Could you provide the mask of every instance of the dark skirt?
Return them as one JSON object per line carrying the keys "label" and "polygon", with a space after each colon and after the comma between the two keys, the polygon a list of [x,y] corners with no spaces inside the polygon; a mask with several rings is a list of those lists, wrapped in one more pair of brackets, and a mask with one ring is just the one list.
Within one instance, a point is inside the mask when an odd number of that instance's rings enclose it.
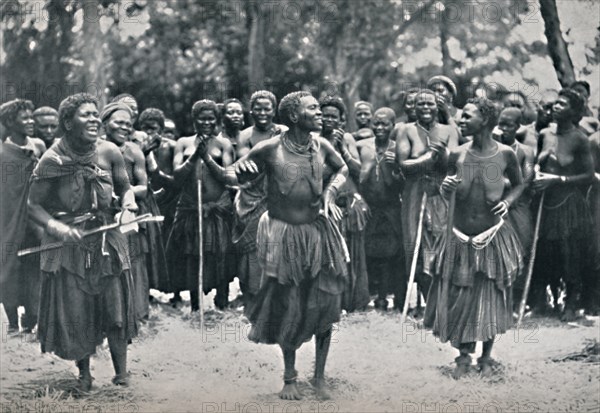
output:
{"label": "dark skirt", "polygon": [[[470,242],[462,242],[454,234],[450,245],[446,246],[446,234],[442,238],[441,249],[435,266],[436,272],[427,299],[424,320],[424,327],[432,329],[435,336],[448,337],[454,347],[458,347],[462,344],[493,339],[495,335],[504,333],[512,324],[512,282],[523,269],[523,261],[521,245],[517,235],[509,222],[505,222],[496,233],[488,245],[480,249],[475,249]],[[442,297],[442,279],[449,279],[448,297]],[[440,325],[440,311],[447,311],[447,326]]]}
{"label": "dark skirt", "polygon": [[262,270],[262,284],[254,303],[246,309],[246,314],[252,324],[249,337],[253,342],[269,344],[278,344],[285,349],[295,350],[314,335],[325,333],[331,328],[332,323],[339,321],[341,309],[341,299],[347,276],[347,253],[343,239],[335,224],[321,216],[311,224],[293,225],[271,218],[266,212],[260,220],[257,241],[259,248],[258,255]]}
{"label": "dark skirt", "polygon": [[364,232],[367,219],[368,206],[364,200],[356,200],[352,197],[347,200],[346,205],[342,206],[344,213],[344,217],[341,223],[341,230],[349,250],[350,262],[348,265],[348,281],[342,297],[342,308],[349,312],[366,308],[370,300],[369,285],[365,249],[365,236]]}
{"label": "dark skirt", "polygon": [[540,277],[550,279],[562,278],[566,283],[580,284],[583,272],[587,270],[590,257],[592,220],[584,197],[578,189],[574,188],[561,204],[555,206],[545,204],[542,213],[538,245],[536,250],[535,271],[535,277]]}
{"label": "dark skirt", "polygon": [[[257,201],[252,210],[241,216],[236,212],[235,224],[232,237],[232,241],[238,260],[237,275],[246,292],[255,295],[260,288],[261,274],[261,270],[258,262],[256,241],[257,237],[258,225],[261,217],[266,211],[266,200],[262,199]],[[236,198],[236,204],[239,199]]]}
{"label": "dark skirt", "polygon": [[149,317],[149,289],[150,289],[146,258],[148,253],[148,247],[146,234],[141,231],[128,234],[130,258],[130,267],[131,277],[133,281],[133,294],[134,298],[136,319],[139,320]]}
{"label": "dark skirt", "polygon": [[[165,241],[165,237],[163,233],[164,223],[150,223],[142,224],[142,232],[145,236],[147,249],[145,256],[146,260],[146,265],[149,283],[149,287],[161,291],[169,291],[169,275],[165,249],[164,245]],[[154,216],[161,215],[161,211],[153,194],[150,189],[146,198],[143,203],[139,203],[140,210],[139,214],[150,213]]]}
{"label": "dark skirt", "polygon": [[[226,190],[218,201],[203,204],[203,290],[206,294],[213,289],[230,282],[233,278],[235,267],[235,262],[231,240],[232,205],[229,194]],[[178,207],[167,246],[167,255],[169,260],[171,293],[186,290],[194,290],[198,288],[199,235],[198,226],[198,214],[195,208],[182,208]]]}
{"label": "dark skirt", "polygon": [[99,294],[89,294],[80,288],[80,277],[63,268],[57,273],[42,272],[42,280],[40,310],[38,325],[38,337],[40,341],[42,352],[52,352],[63,359],[72,360],[80,360],[95,353],[97,345],[100,345],[110,329],[121,328],[128,342],[137,335],[134,304],[132,279],[129,270],[124,271],[119,275],[102,277]]}
{"label": "dark skirt", "polygon": [[403,193],[403,203],[401,212],[403,237],[406,260],[407,274],[410,270],[415,246],[423,193],[427,190],[427,199],[423,218],[421,242],[419,255],[417,263],[420,271],[430,276],[434,274],[433,264],[439,251],[441,238],[445,231],[447,218],[448,203],[439,193],[439,183],[432,178],[424,177],[416,180],[407,180]]}

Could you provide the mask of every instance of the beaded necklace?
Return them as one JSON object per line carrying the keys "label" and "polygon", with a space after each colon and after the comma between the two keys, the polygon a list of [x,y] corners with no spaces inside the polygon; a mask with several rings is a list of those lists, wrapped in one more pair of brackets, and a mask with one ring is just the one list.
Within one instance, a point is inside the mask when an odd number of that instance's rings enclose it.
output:
{"label": "beaded necklace", "polygon": [[287,132],[284,132],[281,137],[281,140],[285,149],[287,149],[291,153],[303,157],[310,159],[311,170],[311,174],[316,180],[317,178],[315,171],[315,166],[314,155],[319,152],[320,148],[320,142],[318,139],[314,139],[310,134],[307,144],[299,144],[294,142],[290,140]]}

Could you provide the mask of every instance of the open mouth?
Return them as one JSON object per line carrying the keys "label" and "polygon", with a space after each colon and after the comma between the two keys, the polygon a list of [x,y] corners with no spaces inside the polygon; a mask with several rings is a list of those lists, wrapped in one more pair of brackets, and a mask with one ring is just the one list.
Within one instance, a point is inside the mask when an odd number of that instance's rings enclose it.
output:
{"label": "open mouth", "polygon": [[89,126],[84,130],[90,134],[94,135],[98,133],[99,131],[99,127],[95,126]]}

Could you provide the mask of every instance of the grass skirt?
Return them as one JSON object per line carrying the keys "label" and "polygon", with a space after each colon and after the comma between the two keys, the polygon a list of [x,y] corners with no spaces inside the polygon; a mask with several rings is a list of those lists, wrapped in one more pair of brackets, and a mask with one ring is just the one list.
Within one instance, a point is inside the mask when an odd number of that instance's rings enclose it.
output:
{"label": "grass skirt", "polygon": [[[436,267],[436,273],[428,295],[424,319],[424,326],[433,330],[434,335],[448,337],[454,347],[458,348],[460,344],[481,341],[487,341],[507,331],[512,325],[512,281],[523,269],[523,261],[520,242],[514,230],[509,222],[505,222],[488,245],[478,251],[469,243],[463,243],[453,234],[452,244],[446,247],[446,234],[442,239],[442,249]],[[449,277],[448,297],[442,296],[442,281],[444,277]],[[439,311],[447,311],[447,326],[439,325]]]}
{"label": "grass skirt", "polygon": [[314,335],[325,333],[331,328],[332,323],[339,321],[341,309],[341,299],[347,276],[347,251],[342,237],[334,223],[321,216],[311,224],[293,225],[271,218],[266,212],[260,220],[257,241],[259,248],[258,255],[262,270],[262,280],[261,287],[253,304],[247,308],[246,314],[253,325],[248,338],[256,343],[279,344],[283,349],[295,350]]}

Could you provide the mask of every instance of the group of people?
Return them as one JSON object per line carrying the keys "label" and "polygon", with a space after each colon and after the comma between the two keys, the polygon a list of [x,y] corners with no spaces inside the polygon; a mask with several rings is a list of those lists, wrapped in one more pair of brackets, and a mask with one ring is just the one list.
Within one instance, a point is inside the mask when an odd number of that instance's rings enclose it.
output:
{"label": "group of people", "polygon": [[[30,101],[18,99],[0,105],[0,120],[6,131],[1,147],[3,260],[0,292],[11,332],[36,330],[43,350],[76,362],[80,372],[78,386],[83,392],[91,389],[90,357],[99,343],[108,338],[117,385],[127,385],[127,345],[150,314],[151,289],[173,293],[172,304],[181,302],[181,291],[190,290],[192,312],[200,308],[200,285],[205,295],[215,288],[215,307],[228,308],[229,283],[238,277],[245,313],[252,325],[249,336],[253,341],[281,346],[285,365],[282,399],[300,399],[294,355],[301,344],[316,336],[315,387],[320,398],[328,398],[324,374],[332,327],[343,311],[366,310],[374,296],[374,308],[385,311],[392,293],[394,309],[403,309],[410,275],[418,285],[418,302],[413,315],[459,350],[454,378],[468,374],[477,341],[484,342],[478,368],[484,377],[493,374],[492,348],[495,336],[511,327],[516,304],[522,296],[528,261],[535,262],[529,304],[535,313],[559,312],[564,320],[573,320],[582,306],[588,314],[598,312],[600,257],[600,134],[597,121],[586,114],[589,85],[582,81],[563,91],[546,91],[539,101],[536,121],[525,125],[522,101],[512,96],[494,101],[478,93],[460,110],[453,105],[458,91],[449,77],[435,76],[425,87],[404,92],[402,118],[389,107],[374,108],[368,101],[354,103],[355,133],[347,133],[351,114],[340,96],[324,95],[319,101],[308,92],[291,92],[278,103],[271,91],[253,92],[247,108],[237,99],[197,101],[190,110],[195,135],[178,138],[175,126],[158,108],[146,108],[140,115],[135,97],[123,93],[101,108],[93,95],[78,94],[67,97],[57,110],[47,107],[35,109]],[[134,215],[164,216],[164,223],[141,223],[125,234],[111,223],[126,224]],[[40,245],[40,253],[19,256],[18,251]],[[254,125],[244,128],[244,112],[248,110]],[[19,321],[17,307],[25,307],[24,317]],[[536,210],[542,211],[536,226]]]}

